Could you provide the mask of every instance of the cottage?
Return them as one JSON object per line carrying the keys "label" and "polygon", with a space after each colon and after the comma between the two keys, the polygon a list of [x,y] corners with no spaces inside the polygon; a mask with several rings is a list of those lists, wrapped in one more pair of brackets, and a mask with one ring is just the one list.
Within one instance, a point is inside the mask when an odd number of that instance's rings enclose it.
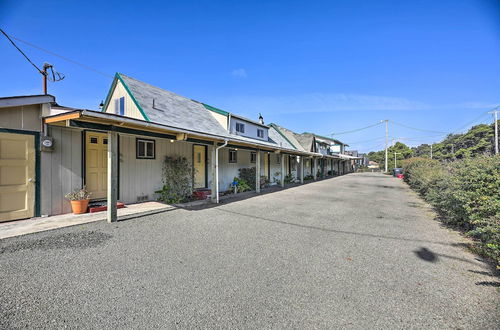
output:
{"label": "cottage", "polygon": [[[303,182],[305,176],[318,174],[318,159],[336,159],[340,157],[324,151],[328,146],[312,139],[314,145],[305,146],[299,135],[273,124],[266,126],[262,117],[255,121],[173,93],[121,74],[116,74],[101,111],[65,107],[58,104],[52,95],[41,95],[0,98],[0,221],[66,213],[71,212],[70,204],[63,196],[71,191],[86,186],[94,200],[108,201],[108,221],[116,220],[116,202],[133,203],[157,199],[155,192],[162,187],[162,167],[166,156],[183,156],[192,170],[191,188],[209,193],[211,200],[218,203],[219,192],[227,190],[241,169],[255,167],[255,190],[259,193],[262,179],[282,186],[291,181]],[[326,160],[320,172],[325,176]]]}

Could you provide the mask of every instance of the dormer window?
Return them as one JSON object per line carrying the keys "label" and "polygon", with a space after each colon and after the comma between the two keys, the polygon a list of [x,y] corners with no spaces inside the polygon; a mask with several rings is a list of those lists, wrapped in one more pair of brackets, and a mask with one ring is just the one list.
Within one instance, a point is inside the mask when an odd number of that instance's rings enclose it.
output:
{"label": "dormer window", "polygon": [[243,133],[245,133],[245,125],[242,123],[236,123],[236,132]]}
{"label": "dormer window", "polygon": [[115,99],[115,114],[122,115],[122,117],[125,113],[125,98],[123,97],[118,98],[120,99]]}
{"label": "dormer window", "polygon": [[262,129],[257,129],[257,136],[260,138],[264,138],[264,130]]}

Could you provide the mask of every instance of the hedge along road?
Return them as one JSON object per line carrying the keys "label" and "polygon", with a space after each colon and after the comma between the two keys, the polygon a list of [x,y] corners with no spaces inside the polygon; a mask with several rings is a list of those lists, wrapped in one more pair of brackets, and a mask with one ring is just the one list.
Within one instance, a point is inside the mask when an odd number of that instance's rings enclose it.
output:
{"label": "hedge along road", "polygon": [[441,227],[425,206],[400,180],[379,174],[351,174],[201,210],[182,209],[112,224],[101,222],[8,239],[0,241],[0,328],[35,327],[57,328],[66,327],[97,328],[221,328],[471,328],[496,329],[500,323],[499,293],[495,287],[499,282],[488,265],[462,248],[459,234]]}

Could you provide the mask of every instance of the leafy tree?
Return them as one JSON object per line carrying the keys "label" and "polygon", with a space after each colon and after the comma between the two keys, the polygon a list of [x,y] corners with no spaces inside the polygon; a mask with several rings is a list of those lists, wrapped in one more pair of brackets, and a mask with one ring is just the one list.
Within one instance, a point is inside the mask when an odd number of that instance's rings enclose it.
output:
{"label": "leafy tree", "polygon": [[[489,125],[481,124],[472,127],[468,132],[461,134],[450,134],[442,141],[438,143],[432,144],[433,154],[433,158],[444,162],[448,162],[460,159],[466,159],[481,156],[491,156],[494,152],[494,124]],[[417,157],[430,158],[430,153],[431,145],[427,144],[423,144],[410,149],[403,143],[397,142],[395,145],[389,148],[389,157],[388,168],[391,169],[394,165],[394,152],[400,152],[403,154],[398,156],[398,164],[400,159],[406,159],[412,156]],[[368,152],[368,156],[370,160],[378,162],[381,168],[384,168],[385,154],[384,150]]]}
{"label": "leafy tree", "polygon": [[[394,145],[388,148],[388,168],[390,169],[394,168],[395,162],[395,157],[397,157],[396,165],[401,167],[402,163],[402,160],[409,158],[413,156],[413,150],[405,144],[401,142],[396,142]],[[380,168],[385,168],[385,150],[380,150],[382,151],[372,152],[368,153],[369,160],[379,163]]]}

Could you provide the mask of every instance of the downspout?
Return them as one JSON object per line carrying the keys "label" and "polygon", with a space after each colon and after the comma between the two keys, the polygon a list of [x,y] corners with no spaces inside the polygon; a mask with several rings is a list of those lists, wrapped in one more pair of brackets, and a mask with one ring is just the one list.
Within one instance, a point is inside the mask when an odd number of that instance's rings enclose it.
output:
{"label": "downspout", "polygon": [[219,174],[218,158],[219,160],[218,153],[219,149],[223,148],[224,147],[228,144],[228,140],[224,140],[224,144],[220,146],[215,149],[215,178],[216,192],[215,190],[216,196],[216,202],[218,205],[219,201],[219,177],[218,172]]}

